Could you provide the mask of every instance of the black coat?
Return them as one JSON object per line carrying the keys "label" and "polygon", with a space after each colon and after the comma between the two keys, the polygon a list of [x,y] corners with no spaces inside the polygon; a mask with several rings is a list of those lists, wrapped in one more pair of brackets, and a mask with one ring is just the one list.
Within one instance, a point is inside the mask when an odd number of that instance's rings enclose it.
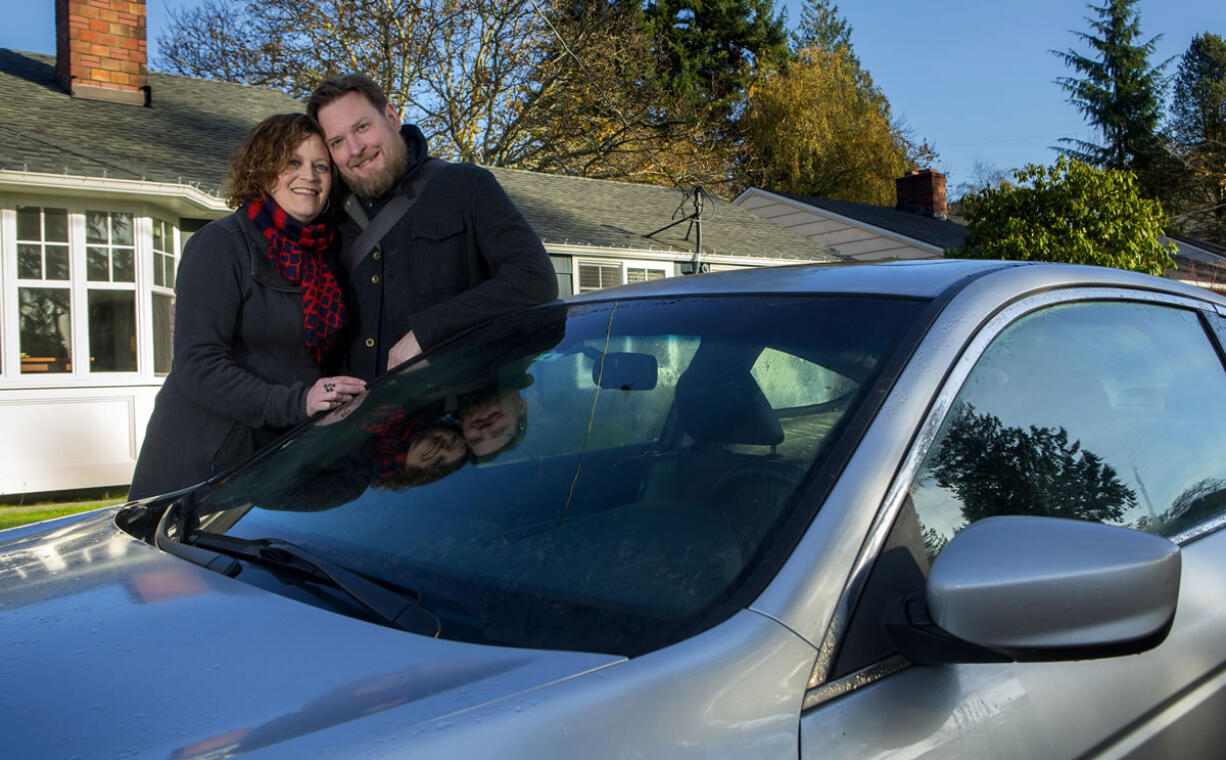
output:
{"label": "black coat", "polygon": [[157,397],[136,468],[130,493],[136,499],[193,485],[239,462],[289,428],[306,420],[306,392],[323,371],[305,348],[301,289],[288,284],[268,258],[267,242],[242,210],[201,228],[189,241],[181,258],[176,289],[173,367]]}
{"label": "black coat", "polygon": [[[383,238],[379,246],[349,271],[344,288],[350,315],[348,329],[349,373],[369,381],[386,370],[387,351],[411,329],[424,351],[467,328],[501,314],[556,299],[558,291],[556,275],[540,239],[488,170],[469,164],[449,164],[430,180],[415,204]],[[415,125],[405,125],[401,132],[408,148],[407,172],[400,185],[383,198],[362,200],[371,217],[393,194],[406,191],[414,170],[428,159],[425,140]],[[343,244],[350,245],[361,231],[355,222],[347,218],[339,222]]]}

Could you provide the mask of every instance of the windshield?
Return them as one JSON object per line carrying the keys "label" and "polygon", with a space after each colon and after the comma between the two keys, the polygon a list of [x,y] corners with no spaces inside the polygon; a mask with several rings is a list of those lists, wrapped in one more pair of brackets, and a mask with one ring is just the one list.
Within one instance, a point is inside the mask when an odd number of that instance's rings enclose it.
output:
{"label": "windshield", "polygon": [[807,474],[819,467],[922,303],[885,298],[720,296],[550,305],[498,320],[372,386],[364,397],[322,418],[196,497],[201,530],[249,539],[279,538],[391,587],[412,589],[441,624],[443,638],[503,645],[638,654],[677,641],[734,613],[730,601],[760,563],[796,502]]}

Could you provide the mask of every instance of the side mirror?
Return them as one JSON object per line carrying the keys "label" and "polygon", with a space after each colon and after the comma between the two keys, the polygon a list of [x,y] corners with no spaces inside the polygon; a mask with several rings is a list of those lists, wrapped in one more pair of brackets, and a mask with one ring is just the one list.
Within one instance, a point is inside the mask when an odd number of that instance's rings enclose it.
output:
{"label": "side mirror", "polygon": [[946,546],[931,566],[923,598],[909,597],[886,625],[889,634],[904,656],[916,663],[1007,661],[1044,661],[1097,658],[1139,653],[1162,643],[1173,621],[1180,583],[1181,555],[1177,545],[1161,537],[1097,523],[1031,516],[999,516],[970,524]]}

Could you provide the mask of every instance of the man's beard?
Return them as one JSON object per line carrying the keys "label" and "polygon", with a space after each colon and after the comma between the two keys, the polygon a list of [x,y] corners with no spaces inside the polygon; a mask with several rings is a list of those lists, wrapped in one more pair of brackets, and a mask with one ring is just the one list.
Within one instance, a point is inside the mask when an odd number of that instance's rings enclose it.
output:
{"label": "man's beard", "polygon": [[392,189],[405,174],[407,159],[407,147],[404,141],[399,136],[382,147],[384,166],[377,174],[369,177],[352,176],[345,167],[341,167],[341,174],[349,188],[358,195],[367,198],[378,198]]}

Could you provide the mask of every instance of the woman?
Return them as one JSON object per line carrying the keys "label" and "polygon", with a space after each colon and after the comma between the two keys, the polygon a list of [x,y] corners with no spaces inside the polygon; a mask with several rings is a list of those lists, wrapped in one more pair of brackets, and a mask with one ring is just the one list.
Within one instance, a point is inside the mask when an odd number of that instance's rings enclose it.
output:
{"label": "woman", "polygon": [[325,208],[333,184],[332,167],[318,124],[304,114],[272,116],[256,126],[232,154],[226,193],[236,212],[197,231],[184,249],[177,279],[173,368],[158,395],[130,489],[130,498],[141,498],[190,486],[234,465],[313,414],[332,409],[364,389],[364,381],[349,377],[323,377],[334,363],[332,347],[347,317],[342,296],[332,269],[334,233],[328,224],[315,222]]}

